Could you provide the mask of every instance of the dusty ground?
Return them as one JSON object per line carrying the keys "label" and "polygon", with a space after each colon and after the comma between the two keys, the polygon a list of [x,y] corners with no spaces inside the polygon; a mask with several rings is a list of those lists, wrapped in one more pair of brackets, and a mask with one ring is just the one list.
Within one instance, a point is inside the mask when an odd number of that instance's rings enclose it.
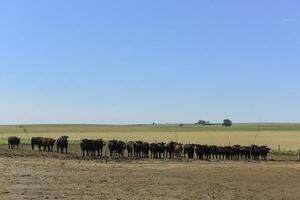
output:
{"label": "dusty ground", "polygon": [[8,151],[5,146],[0,146],[0,199],[124,199],[256,199],[300,199],[300,163],[289,157],[272,157],[273,161],[264,162],[228,161],[195,161],[146,160],[140,161],[136,160],[116,161],[109,160],[107,164],[100,160],[82,160],[76,147],[71,147],[74,153],[67,156],[54,153],[34,152],[27,147],[20,150]]}

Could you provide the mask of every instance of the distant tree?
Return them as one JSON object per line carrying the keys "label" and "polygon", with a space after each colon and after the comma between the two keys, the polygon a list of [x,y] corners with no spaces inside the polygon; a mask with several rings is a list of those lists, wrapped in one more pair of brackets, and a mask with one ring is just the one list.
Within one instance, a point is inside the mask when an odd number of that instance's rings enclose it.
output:
{"label": "distant tree", "polygon": [[228,119],[224,119],[223,122],[222,126],[228,127],[232,126],[232,121]]}
{"label": "distant tree", "polygon": [[198,120],[196,124],[201,125],[202,125],[204,121],[202,120]]}
{"label": "distant tree", "polygon": [[181,124],[179,124],[180,127],[184,127],[183,126],[182,122]]}
{"label": "distant tree", "polygon": [[154,123],[153,121],[153,125],[156,125],[155,121]]}
{"label": "distant tree", "polygon": [[201,120],[200,120],[195,124],[202,125],[209,125],[211,123],[209,121]]}

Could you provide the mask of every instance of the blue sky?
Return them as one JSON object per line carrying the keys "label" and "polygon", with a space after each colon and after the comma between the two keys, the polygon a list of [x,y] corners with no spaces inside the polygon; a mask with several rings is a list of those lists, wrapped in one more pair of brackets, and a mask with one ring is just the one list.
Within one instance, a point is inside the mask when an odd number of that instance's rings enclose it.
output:
{"label": "blue sky", "polygon": [[300,2],[296,0],[287,0],[241,1],[237,0],[221,1],[212,0],[196,1],[176,1],[172,0],[158,1],[149,0],[143,1],[111,1],[39,0],[17,1],[12,0],[0,2],[0,124],[39,123],[113,123],[192,122],[202,119],[218,122],[228,117],[236,122],[300,122],[300,11]]}

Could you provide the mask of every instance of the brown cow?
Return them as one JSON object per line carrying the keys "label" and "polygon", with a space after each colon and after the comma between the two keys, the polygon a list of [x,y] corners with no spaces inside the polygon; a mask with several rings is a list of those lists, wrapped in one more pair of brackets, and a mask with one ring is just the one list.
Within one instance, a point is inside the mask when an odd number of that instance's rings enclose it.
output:
{"label": "brown cow", "polygon": [[175,147],[175,155],[177,158],[181,158],[183,150],[183,145],[179,143],[177,143]]}
{"label": "brown cow", "polygon": [[51,138],[41,138],[41,143],[44,149],[45,152],[47,147],[48,149],[48,151],[53,151],[53,147],[55,144],[56,140]]}

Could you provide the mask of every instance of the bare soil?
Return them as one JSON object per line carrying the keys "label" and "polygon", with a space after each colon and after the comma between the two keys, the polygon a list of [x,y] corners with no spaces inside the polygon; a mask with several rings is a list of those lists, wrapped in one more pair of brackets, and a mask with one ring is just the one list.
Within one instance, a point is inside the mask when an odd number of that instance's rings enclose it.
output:
{"label": "bare soil", "polygon": [[294,157],[282,156],[273,156],[270,161],[204,161],[183,159],[179,160],[134,160],[128,159],[116,160],[82,159],[77,144],[71,147],[69,156],[55,153],[32,151],[29,146],[24,146],[19,150],[7,150],[7,146],[0,145],[0,199],[98,199],[196,199],[296,199],[300,199],[300,163],[296,161]]}

